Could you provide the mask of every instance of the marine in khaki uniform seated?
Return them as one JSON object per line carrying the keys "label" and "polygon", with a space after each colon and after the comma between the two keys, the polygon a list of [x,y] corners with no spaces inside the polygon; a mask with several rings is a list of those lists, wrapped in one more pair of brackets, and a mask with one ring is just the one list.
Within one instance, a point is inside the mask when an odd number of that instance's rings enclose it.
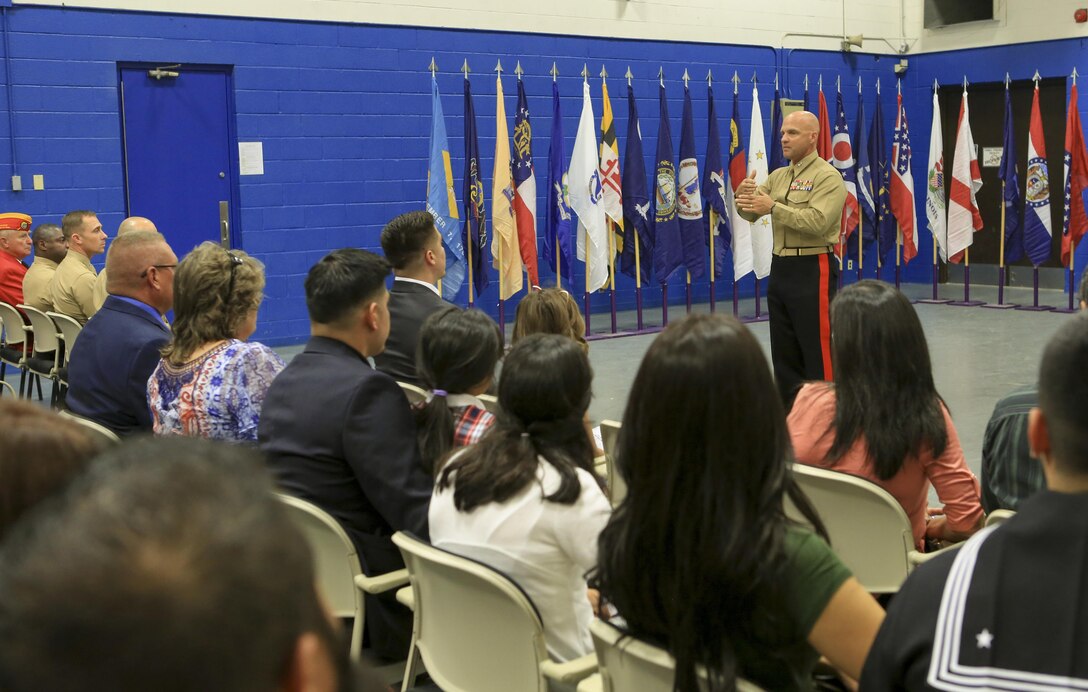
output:
{"label": "marine in khaki uniform seated", "polygon": [[36,227],[31,234],[34,252],[34,259],[23,280],[24,304],[44,312],[53,311],[53,304],[51,292],[51,284],[58,266],[67,254],[67,242],[64,238],[61,228],[55,224],[43,223]]}
{"label": "marine in khaki uniform seated", "polygon": [[[132,231],[146,231],[157,232],[157,228],[153,222],[144,217],[132,216],[122,221],[117,231],[116,237]],[[107,271],[105,266],[97,276],[93,295],[95,310],[101,309],[108,295],[107,287]]]}
{"label": "marine in khaki uniform seated", "polygon": [[97,273],[89,260],[105,251],[107,237],[94,211],[78,210],[67,213],[62,220],[62,233],[68,243],[69,251],[63,261],[59,264],[51,284],[51,294],[54,311],[73,317],[84,325],[97,310],[94,300],[94,289]]}

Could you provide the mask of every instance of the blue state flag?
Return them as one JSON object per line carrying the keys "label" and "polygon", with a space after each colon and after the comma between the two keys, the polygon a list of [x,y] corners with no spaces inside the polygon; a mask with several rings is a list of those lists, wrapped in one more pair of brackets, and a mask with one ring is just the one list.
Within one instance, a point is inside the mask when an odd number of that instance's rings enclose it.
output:
{"label": "blue state flag", "polygon": [[[1036,86],[1029,123],[1028,158],[1025,186],[1025,207],[1023,225],[1019,223],[1018,212],[1020,208],[1019,186],[1017,181],[1015,163],[1011,168],[1013,177],[1005,183],[1006,225],[1006,262],[1012,262],[1026,254],[1036,268],[1048,260],[1051,252],[1052,235],[1049,173],[1040,105],[1038,85]],[[1005,153],[1015,162],[1015,151],[1011,120],[1011,105],[1006,93],[1006,114]],[[1019,249],[1018,253],[1011,252],[1010,243],[1016,244]],[[1017,232],[1009,233],[1015,222]]]}
{"label": "blue state flag", "polygon": [[547,224],[543,240],[543,254],[553,273],[557,265],[557,247],[560,271],[562,275],[571,278],[571,262],[572,258],[571,237],[571,227],[572,211],[570,206],[564,150],[564,142],[559,93],[557,83],[553,80],[553,116],[549,150]]}
{"label": "blue state flag", "polygon": [[856,179],[858,194],[858,200],[861,212],[862,237],[864,249],[868,250],[875,239],[876,224],[877,220],[876,203],[874,194],[872,169],[869,157],[867,132],[863,98],[859,90],[856,132],[857,149],[856,166]]}
{"label": "blue state flag", "polygon": [[656,154],[654,164],[655,176],[654,199],[655,234],[654,257],[654,272],[659,282],[663,284],[667,283],[672,273],[684,263],[677,205],[677,186],[676,169],[674,161],[665,88],[662,83],[659,94],[660,115]]}
{"label": "blue state flag", "polygon": [[776,86],[772,108],[772,123],[770,132],[771,144],[768,148],[768,170],[772,172],[787,165],[788,163],[783,153],[781,143],[783,116],[781,105],[781,100],[776,78]]}
{"label": "blue state flag", "polygon": [[1020,200],[1011,99],[1009,90],[1006,85],[1005,100],[1003,147],[998,176],[1003,183],[1003,202],[1005,209],[1005,261],[1011,263],[1024,257],[1024,229],[1019,217],[1020,209]]}
{"label": "blue state flag", "polygon": [[[730,211],[727,205],[727,187],[729,183],[723,164],[719,131],[712,88],[708,85],[708,142],[702,182],[702,194],[708,208],[705,217],[704,231],[708,246],[713,237],[714,258],[713,273],[715,278],[721,277],[727,248],[731,245]],[[712,216],[715,228],[710,227]]]}
{"label": "blue state flag", "polygon": [[689,88],[685,85],[684,94],[680,151],[680,164],[677,173],[677,202],[682,250],[683,263],[692,278],[699,278],[706,272],[707,243],[703,240],[704,234],[702,196],[695,145],[692,106]]}
{"label": "blue state flag", "polygon": [[465,168],[463,180],[463,197],[465,212],[464,247],[467,247],[472,267],[472,282],[477,296],[483,292],[489,284],[487,269],[488,261],[485,255],[487,244],[486,217],[484,199],[484,185],[480,173],[481,168],[475,115],[469,80],[466,77],[464,86],[465,106],[465,127],[464,131],[465,153]]}
{"label": "blue state flag", "polygon": [[877,244],[878,259],[883,262],[896,247],[897,233],[896,221],[890,209],[890,174],[880,94],[878,90],[874,111],[873,124],[869,134],[867,154],[870,162],[872,173],[872,182],[877,219],[875,232]]}
{"label": "blue state flag", "polygon": [[[641,133],[635,99],[632,86],[628,84],[628,99],[629,113],[626,145],[621,177],[622,200],[625,229],[633,229],[638,239],[638,261],[641,271],[641,281],[649,281],[652,269],[654,240],[653,227],[649,220],[650,204]],[[621,254],[621,272],[635,279],[635,243],[624,242]]]}
{"label": "blue state flag", "polygon": [[435,219],[435,225],[444,240],[446,254],[446,273],[442,280],[442,296],[447,300],[453,300],[464,281],[466,270],[466,263],[454,187],[448,141],[437,82],[432,74],[432,124],[430,140],[430,155],[428,171],[427,209]]}

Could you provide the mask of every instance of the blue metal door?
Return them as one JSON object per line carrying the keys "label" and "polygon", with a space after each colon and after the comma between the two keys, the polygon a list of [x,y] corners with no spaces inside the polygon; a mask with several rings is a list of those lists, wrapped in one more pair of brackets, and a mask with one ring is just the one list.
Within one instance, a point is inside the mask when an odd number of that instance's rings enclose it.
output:
{"label": "blue metal door", "polygon": [[233,95],[230,68],[177,65],[166,66],[121,66],[120,81],[127,214],[151,218],[180,258],[205,239],[233,246],[234,220],[237,216],[237,172],[233,153],[237,148],[233,125]]}

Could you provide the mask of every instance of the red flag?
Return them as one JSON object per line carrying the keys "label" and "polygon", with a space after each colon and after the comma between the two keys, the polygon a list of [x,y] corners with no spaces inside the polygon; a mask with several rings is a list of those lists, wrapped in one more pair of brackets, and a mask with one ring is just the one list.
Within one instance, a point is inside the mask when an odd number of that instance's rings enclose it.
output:
{"label": "red flag", "polygon": [[915,206],[913,178],[911,168],[911,150],[907,118],[900,93],[897,97],[898,105],[896,123],[893,139],[892,161],[893,167],[890,184],[890,204],[901,233],[903,246],[903,259],[906,264],[917,255],[917,251],[914,239],[915,220],[914,215]]}
{"label": "red flag", "polygon": [[833,155],[831,128],[827,106],[821,84],[818,97],[818,108],[819,132],[817,142],[817,151],[819,156],[825,160],[832,161]]}
{"label": "red flag", "polygon": [[1076,83],[1072,87],[1067,114],[1064,160],[1065,164],[1065,205],[1061,257],[1062,264],[1066,267],[1070,266],[1071,254],[1088,227],[1088,216],[1085,211],[1083,196],[1084,189],[1088,186],[1088,155],[1085,150],[1085,143],[1077,103],[1078,99]]}
{"label": "red flag", "polygon": [[974,232],[983,229],[983,223],[976,200],[976,194],[982,186],[981,174],[977,159],[977,154],[970,126],[967,92],[965,87],[962,96],[949,192],[949,201],[947,231],[949,261],[958,263],[962,259],[964,250],[972,244]]}
{"label": "red flag", "polygon": [[519,250],[523,265],[528,273],[531,286],[539,286],[540,282],[538,273],[536,227],[536,182],[531,151],[532,138],[527,101],[522,81],[519,76],[518,88],[517,110],[513,140],[516,157],[513,166],[514,197],[513,206],[516,219]]}

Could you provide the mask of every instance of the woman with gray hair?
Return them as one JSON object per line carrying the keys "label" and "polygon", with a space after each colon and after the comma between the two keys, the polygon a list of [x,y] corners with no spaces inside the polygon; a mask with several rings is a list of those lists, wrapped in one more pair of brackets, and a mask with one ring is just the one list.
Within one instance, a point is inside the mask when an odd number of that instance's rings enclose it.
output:
{"label": "woman with gray hair", "polygon": [[162,359],[148,382],[148,400],[153,416],[154,432],[159,435],[182,435],[239,441],[256,442],[260,411],[269,385],[285,366],[283,360],[264,344],[246,342],[256,329],[256,321],[265,283],[263,264],[239,250],[227,250],[211,242],[204,242],[178,263],[174,284],[175,319],[172,339],[162,350]]}

